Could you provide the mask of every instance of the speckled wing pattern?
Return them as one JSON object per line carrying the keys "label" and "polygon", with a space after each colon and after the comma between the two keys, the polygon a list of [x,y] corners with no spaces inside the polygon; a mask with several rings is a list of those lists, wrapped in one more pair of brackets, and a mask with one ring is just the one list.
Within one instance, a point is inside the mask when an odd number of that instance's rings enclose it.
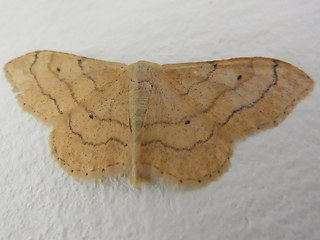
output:
{"label": "speckled wing pattern", "polygon": [[241,140],[254,133],[277,125],[286,118],[299,101],[308,95],[313,88],[313,81],[301,70],[280,60],[259,57],[249,58],[238,58],[226,60],[207,62],[160,65],[142,61],[128,66],[120,63],[115,63],[86,58],[63,53],[48,51],[37,51],[15,59],[7,64],[4,69],[7,77],[14,90],[20,92],[17,96],[18,101],[23,108],[45,123],[54,126],[50,138],[52,154],[63,169],[73,176],[97,179],[107,176],[119,175],[130,176],[133,183],[139,179],[150,180],[161,178],[184,185],[204,185],[217,178],[228,169],[234,140]]}
{"label": "speckled wing pattern", "polygon": [[307,96],[313,87],[313,81],[302,71],[292,65],[279,60],[259,57],[253,58],[239,58],[219,61],[162,65],[163,72],[162,81],[157,82],[149,106],[145,122],[145,132],[143,132],[141,166],[143,174],[148,171],[158,175],[165,175],[187,185],[200,183],[205,184],[215,179],[228,169],[230,159],[232,152],[234,140],[240,140],[258,131],[278,125],[287,116],[300,100]]}
{"label": "speckled wing pattern", "polygon": [[6,64],[4,71],[15,91],[20,92],[17,96],[18,101],[23,108],[45,123],[53,126],[53,130],[50,136],[51,152],[61,167],[73,176],[92,178],[100,178],[104,175],[119,175],[126,171],[125,163],[128,157],[128,139],[129,135],[128,106],[128,89],[125,83],[124,73],[126,68],[125,64],[115,63],[96,60],[58,52],[46,51],[37,51],[18,58]]}

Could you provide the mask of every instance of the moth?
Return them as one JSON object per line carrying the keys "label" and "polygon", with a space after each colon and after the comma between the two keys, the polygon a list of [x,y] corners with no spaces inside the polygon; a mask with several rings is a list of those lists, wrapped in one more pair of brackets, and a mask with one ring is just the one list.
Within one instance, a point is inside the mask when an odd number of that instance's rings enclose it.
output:
{"label": "moth", "polygon": [[18,102],[24,110],[34,115],[37,119],[53,128],[50,138],[51,153],[59,165],[71,176],[89,179],[102,179],[106,177],[127,176],[133,184],[145,181],[153,181],[159,178],[187,186],[204,185],[217,178],[229,168],[234,141],[241,140],[254,133],[276,126],[285,119],[301,99],[305,98],[313,88],[314,82],[306,73],[291,64],[275,59],[258,57],[202,62],[160,65],[155,63],[140,61],[130,65],[93,59],[54,51],[35,51],[17,58],[7,63],[4,68],[5,75],[17,93]]}

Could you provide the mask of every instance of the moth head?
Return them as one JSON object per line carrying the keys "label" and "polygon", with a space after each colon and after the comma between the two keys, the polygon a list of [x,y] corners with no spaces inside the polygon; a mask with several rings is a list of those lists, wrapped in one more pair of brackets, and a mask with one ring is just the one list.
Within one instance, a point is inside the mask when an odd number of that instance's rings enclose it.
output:
{"label": "moth head", "polygon": [[159,78],[161,71],[161,65],[154,63],[146,61],[139,61],[137,62],[132,64],[128,66],[128,72],[132,74],[132,76],[134,76],[132,80],[139,83],[139,82],[148,81],[152,84],[157,78]]}

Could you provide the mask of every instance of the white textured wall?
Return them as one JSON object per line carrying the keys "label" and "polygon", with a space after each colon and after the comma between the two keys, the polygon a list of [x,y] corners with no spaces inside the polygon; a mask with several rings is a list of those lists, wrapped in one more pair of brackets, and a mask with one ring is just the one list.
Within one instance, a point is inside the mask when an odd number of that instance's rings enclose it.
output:
{"label": "white textured wall", "polygon": [[20,109],[3,75],[0,76],[0,181],[1,185],[0,200],[0,239],[235,239],[320,239],[320,110],[319,86],[320,76],[320,5],[318,0],[301,1],[297,0],[251,0],[234,1],[230,0],[168,1],[133,0],[117,1],[68,1],[64,0],[46,1],[0,0],[0,66],[17,56],[33,50],[44,49],[63,51],[81,55],[129,64],[141,59],[162,63],[202,61],[242,56],[264,56],[278,58],[295,64],[311,75],[318,83],[312,95],[301,103],[285,122],[277,128],[264,132],[236,145],[231,168],[218,182],[214,182],[207,187],[196,191],[178,192],[157,186],[146,186],[136,190],[125,182],[116,182],[108,186],[97,184],[77,182],[69,177],[55,164],[50,155],[47,141],[50,129],[40,124],[31,116]]}

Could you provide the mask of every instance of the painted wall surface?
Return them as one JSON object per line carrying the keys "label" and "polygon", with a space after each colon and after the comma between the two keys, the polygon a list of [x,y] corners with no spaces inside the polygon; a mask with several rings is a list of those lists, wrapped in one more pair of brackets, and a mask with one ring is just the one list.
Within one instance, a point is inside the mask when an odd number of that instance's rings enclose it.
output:
{"label": "painted wall surface", "polygon": [[250,137],[236,146],[230,169],[221,179],[205,188],[193,191],[177,191],[161,186],[143,186],[138,189],[132,187],[125,181],[115,181],[107,185],[76,181],[66,175],[51,158],[48,143],[49,128],[39,123],[30,115],[22,111],[17,104],[8,82],[0,74],[0,170],[1,195],[0,200],[0,239],[208,239],[320,239],[320,93],[319,89],[320,73],[320,5],[318,0],[303,1],[295,0],[272,1],[258,0],[254,1],[214,0],[171,0],[156,1],[142,0],[108,1],[61,0],[51,1],[32,0],[28,1],[1,0],[0,17],[0,65],[27,52],[42,49],[62,51],[90,57],[129,64],[142,59],[159,63],[169,63],[213,60],[244,56],[262,56],[279,58],[300,67],[316,80],[317,84],[311,96],[304,100],[280,127]]}

